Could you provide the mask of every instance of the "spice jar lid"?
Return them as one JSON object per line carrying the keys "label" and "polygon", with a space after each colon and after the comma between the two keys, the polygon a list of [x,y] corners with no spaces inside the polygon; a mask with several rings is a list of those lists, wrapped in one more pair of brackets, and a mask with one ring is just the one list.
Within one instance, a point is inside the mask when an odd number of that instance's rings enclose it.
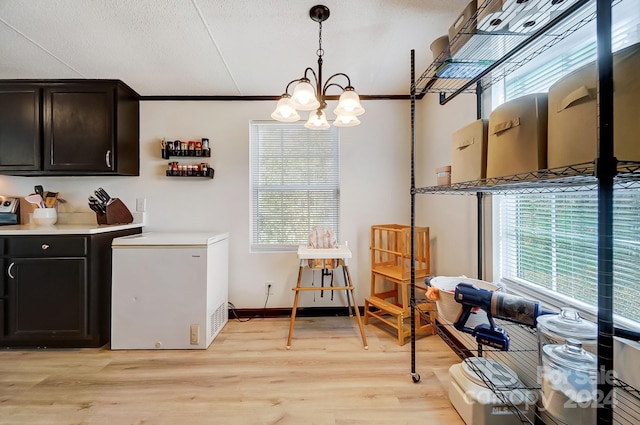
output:
{"label": "spice jar lid", "polygon": [[537,325],[540,330],[544,332],[549,332],[564,338],[562,339],[573,338],[583,341],[593,342],[597,340],[597,324],[583,319],[577,310],[570,308],[562,308],[559,314],[542,315],[537,318]]}

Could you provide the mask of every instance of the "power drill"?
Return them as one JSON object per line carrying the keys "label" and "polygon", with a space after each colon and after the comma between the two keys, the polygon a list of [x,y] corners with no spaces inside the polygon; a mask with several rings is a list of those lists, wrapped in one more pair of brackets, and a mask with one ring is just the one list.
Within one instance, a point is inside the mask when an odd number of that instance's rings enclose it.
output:
{"label": "power drill", "polygon": [[[539,302],[512,295],[479,288],[472,284],[460,283],[455,288],[454,299],[463,306],[454,324],[457,330],[474,335],[477,342],[504,351],[508,351],[510,339],[506,331],[496,326],[493,317],[525,325],[536,327],[536,317],[545,314],[554,314],[553,311],[543,310]],[[466,323],[474,308],[480,308],[486,312],[490,324],[481,324],[473,328],[467,327]]]}

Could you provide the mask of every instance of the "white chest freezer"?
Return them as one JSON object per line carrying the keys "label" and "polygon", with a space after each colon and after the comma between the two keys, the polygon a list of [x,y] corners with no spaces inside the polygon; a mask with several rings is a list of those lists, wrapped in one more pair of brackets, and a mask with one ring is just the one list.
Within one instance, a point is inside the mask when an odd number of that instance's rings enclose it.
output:
{"label": "white chest freezer", "polygon": [[150,232],[113,239],[111,349],[206,349],[228,321],[228,234],[188,233],[160,233]]}

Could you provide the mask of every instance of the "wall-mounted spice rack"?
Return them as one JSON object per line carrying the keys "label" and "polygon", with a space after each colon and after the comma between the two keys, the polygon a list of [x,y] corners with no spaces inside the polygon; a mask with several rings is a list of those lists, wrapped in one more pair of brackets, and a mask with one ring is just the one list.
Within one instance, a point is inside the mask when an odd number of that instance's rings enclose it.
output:
{"label": "wall-mounted spice rack", "polygon": [[[168,141],[163,138],[161,144],[162,159],[169,159],[173,157],[190,158],[207,158],[211,157],[211,151],[208,138],[203,138],[199,140],[184,141],[178,140],[172,141]],[[179,164],[176,160],[168,163],[168,168],[165,173],[167,177],[189,177],[214,178],[214,170],[208,162],[204,162],[193,164]]]}
{"label": "wall-mounted spice rack", "polygon": [[169,159],[172,157],[211,157],[211,153],[210,149],[192,150],[178,150],[172,149],[170,150],[163,147],[162,152],[162,159]]}
{"label": "wall-mounted spice rack", "polygon": [[171,177],[200,177],[209,178],[213,179],[215,170],[207,166],[206,168],[202,167],[196,169],[197,165],[187,165],[179,166],[178,167],[169,169],[166,170],[166,176]]}

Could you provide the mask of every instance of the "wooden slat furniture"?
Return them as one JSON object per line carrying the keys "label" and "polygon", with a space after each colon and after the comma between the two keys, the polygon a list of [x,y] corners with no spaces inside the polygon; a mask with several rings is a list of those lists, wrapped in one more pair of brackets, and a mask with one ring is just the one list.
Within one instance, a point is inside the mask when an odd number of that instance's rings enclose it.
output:
{"label": "wooden slat furniture", "polygon": [[[412,331],[405,320],[410,318],[412,313],[409,294],[411,279],[411,261],[410,226],[393,224],[371,226],[371,284],[370,297],[365,300],[365,324],[369,323],[369,318],[374,318],[396,330],[398,344],[402,346]],[[415,282],[417,292],[423,295],[426,290],[423,283],[424,278],[430,275],[429,227],[415,227]],[[418,315],[415,320],[416,334],[433,334],[435,330],[432,325],[435,321],[435,307],[426,300],[418,306],[422,311],[427,312],[429,318],[426,322]]]}
{"label": "wooden slat furniture", "polygon": [[[299,261],[299,269],[296,287],[292,289],[295,292],[287,343],[287,349],[290,349],[300,291],[325,291],[346,290],[347,300],[351,297],[364,348],[368,349],[365,333],[358,306],[353,293],[354,288],[349,271],[347,260],[353,256],[348,246],[340,245],[336,248],[310,248],[304,245],[300,245],[297,253]],[[345,286],[303,287],[301,284],[303,270],[305,266],[309,266],[309,260],[317,260],[328,263],[337,260],[338,266],[342,268]],[[351,305],[349,302],[349,313],[351,317]],[[325,268],[323,265],[319,267]]]}

